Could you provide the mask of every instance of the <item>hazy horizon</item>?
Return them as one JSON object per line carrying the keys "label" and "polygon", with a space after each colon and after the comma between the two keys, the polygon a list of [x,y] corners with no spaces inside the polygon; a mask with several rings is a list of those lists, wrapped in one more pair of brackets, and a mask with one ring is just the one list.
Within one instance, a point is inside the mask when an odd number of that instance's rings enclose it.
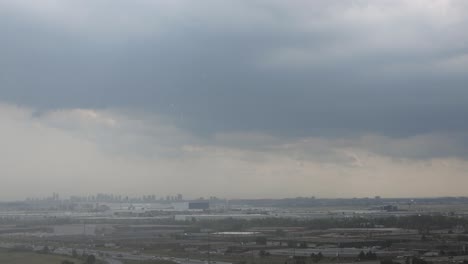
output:
{"label": "hazy horizon", "polygon": [[468,2],[459,0],[334,1],[216,0],[197,1],[177,0],[166,1],[6,0],[0,2],[0,200],[16,200],[28,197],[43,197],[58,191],[62,196],[99,193],[167,195],[181,193],[189,197],[266,198],[298,197],[421,197],[466,196],[468,161],[468,30]]}
{"label": "hazy horizon", "polygon": [[[74,193],[63,195],[57,192],[53,192],[48,195],[40,196],[30,196],[17,199],[12,199],[0,200],[0,202],[8,202],[35,201],[33,200],[39,201],[43,200],[54,199],[54,194],[57,194],[57,199],[65,201],[65,200],[87,198],[98,198],[99,195],[113,195],[116,200],[120,196],[123,202],[127,200],[136,200],[145,198],[145,196],[150,196],[154,195],[155,200],[141,201],[142,203],[159,202],[166,202],[168,201],[176,203],[182,201],[195,201],[202,200],[207,201],[216,200],[220,201],[225,200],[229,201],[242,200],[272,200],[305,199],[328,200],[341,199],[345,200],[362,199],[377,200],[375,199],[386,200],[408,200],[408,201],[421,199],[449,199],[468,198],[468,196],[415,196],[411,197],[407,196],[395,196],[383,197],[378,195],[370,197],[368,196],[353,197],[339,196],[324,197],[308,196],[295,196],[273,197],[252,197],[248,196],[244,197],[235,197],[213,196],[208,193],[203,196],[186,196],[181,193],[160,194],[150,193],[131,194],[115,193],[105,193],[101,192],[93,193],[82,193],[74,194]],[[182,195],[181,200],[177,199],[177,195]],[[102,196],[100,199],[105,200]],[[416,205],[417,201],[413,201]]]}

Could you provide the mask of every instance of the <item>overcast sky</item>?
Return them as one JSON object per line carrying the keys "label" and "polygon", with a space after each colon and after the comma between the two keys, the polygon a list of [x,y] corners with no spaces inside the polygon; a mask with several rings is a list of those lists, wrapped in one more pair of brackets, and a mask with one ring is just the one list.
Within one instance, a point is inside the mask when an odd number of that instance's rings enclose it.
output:
{"label": "overcast sky", "polygon": [[212,196],[237,198],[314,196],[318,197],[411,196],[467,195],[468,174],[468,2],[463,0],[316,1],[234,0],[163,0],[1,0],[0,5],[0,199],[21,199],[27,196],[40,197],[58,191],[61,195],[103,193],[164,195],[182,193],[189,197]]}

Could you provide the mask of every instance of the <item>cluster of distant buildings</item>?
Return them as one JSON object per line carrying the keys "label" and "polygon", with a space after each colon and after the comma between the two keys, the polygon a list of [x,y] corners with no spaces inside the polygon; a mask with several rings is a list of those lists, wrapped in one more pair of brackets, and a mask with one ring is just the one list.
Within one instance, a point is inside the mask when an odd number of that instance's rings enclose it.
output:
{"label": "cluster of distant buildings", "polygon": [[55,201],[70,202],[81,203],[86,202],[97,203],[95,202],[102,203],[106,202],[109,203],[139,203],[162,202],[168,202],[183,201],[184,199],[183,195],[181,194],[162,196],[160,197],[154,194],[143,195],[138,197],[131,197],[123,195],[108,194],[100,193],[94,195],[82,196],[72,196],[68,199],[60,199],[59,194],[54,192],[51,196],[43,198],[27,198],[25,202],[32,202]]}

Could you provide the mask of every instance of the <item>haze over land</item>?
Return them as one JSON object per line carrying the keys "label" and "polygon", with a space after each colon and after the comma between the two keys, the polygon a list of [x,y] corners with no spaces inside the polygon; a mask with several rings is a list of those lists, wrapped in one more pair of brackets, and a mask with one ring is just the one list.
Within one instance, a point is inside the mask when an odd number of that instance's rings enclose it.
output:
{"label": "haze over land", "polygon": [[183,193],[187,196],[260,197],[312,196],[324,197],[403,196],[451,196],[466,195],[468,163],[468,88],[468,1],[251,1],[140,1],[4,0],[0,5],[0,199],[16,199],[59,192],[63,195],[103,192],[128,194],[155,193],[161,195]]}

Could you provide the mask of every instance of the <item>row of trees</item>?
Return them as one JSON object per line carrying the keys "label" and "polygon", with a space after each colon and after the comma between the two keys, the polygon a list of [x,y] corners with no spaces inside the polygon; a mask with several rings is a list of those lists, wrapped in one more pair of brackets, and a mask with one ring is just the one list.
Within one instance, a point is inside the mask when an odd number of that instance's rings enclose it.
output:
{"label": "row of trees", "polygon": [[361,260],[376,260],[377,258],[377,254],[373,252],[369,251],[365,253],[364,251],[361,251],[358,256],[358,259]]}
{"label": "row of trees", "polygon": [[[96,257],[93,255],[88,255],[85,259],[85,260],[84,264],[95,264],[96,262]],[[74,264],[76,263],[70,260],[64,260],[60,263],[63,264]]]}
{"label": "row of trees", "polygon": [[[316,253],[318,254],[313,253],[310,255],[310,259],[315,263],[320,262],[324,257],[322,253],[320,252]],[[260,250],[259,252],[259,256],[262,257],[267,257],[271,255],[268,251],[264,250]],[[306,260],[306,257],[302,256],[296,256],[295,259],[296,259],[296,263],[300,262],[302,260]]]}
{"label": "row of trees", "polygon": [[[95,264],[96,262],[96,258],[95,256],[91,254],[92,255],[88,255],[83,257],[84,259],[84,264]],[[63,264],[75,264],[75,262],[68,260],[64,260],[60,263]]]}
{"label": "row of trees", "polygon": [[[320,252],[316,254],[312,253],[310,256],[310,260],[311,259],[313,263],[316,263],[322,260],[323,258],[323,256],[321,252]],[[303,256],[295,256],[294,259],[294,263],[297,264],[304,264],[308,263],[307,257]]]}
{"label": "row of trees", "polygon": [[416,215],[400,217],[393,216],[371,219],[358,216],[349,218],[308,219],[310,220],[283,218],[268,218],[247,220],[239,219],[226,219],[215,221],[199,221],[194,224],[201,228],[209,228],[221,231],[232,231],[243,230],[251,227],[264,226],[262,227],[283,226],[303,226],[312,229],[345,228],[356,228],[380,226],[401,228],[422,230],[422,232],[432,229],[450,229],[456,226],[468,227],[468,219],[442,215]]}

